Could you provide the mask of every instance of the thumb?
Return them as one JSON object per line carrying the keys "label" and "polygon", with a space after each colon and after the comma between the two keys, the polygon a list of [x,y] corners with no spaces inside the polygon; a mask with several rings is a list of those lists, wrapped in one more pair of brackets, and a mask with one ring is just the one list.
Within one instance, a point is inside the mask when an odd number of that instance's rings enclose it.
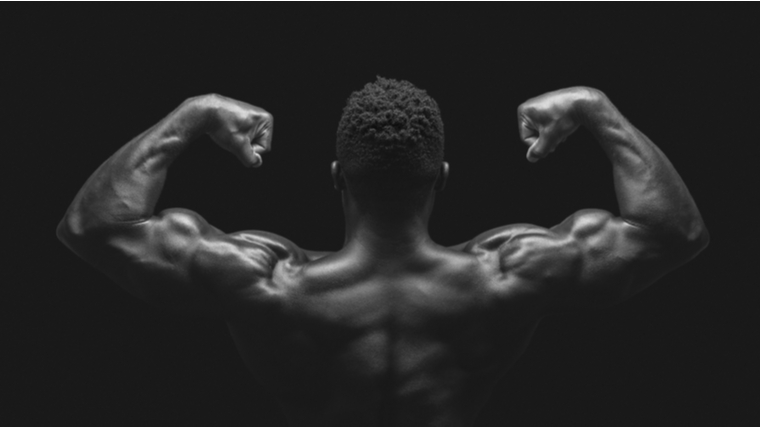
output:
{"label": "thumb", "polygon": [[521,140],[530,147],[529,148],[526,157],[528,161],[535,162],[546,155],[544,147],[546,137],[537,128],[528,117],[527,117],[518,110],[518,127]]}
{"label": "thumb", "polygon": [[244,144],[241,150],[237,151],[236,154],[238,158],[245,167],[259,167],[263,164],[263,160],[260,153],[266,150],[262,147],[257,145],[251,144]]}
{"label": "thumb", "polygon": [[260,122],[255,131],[249,143],[246,144],[246,158],[243,163],[248,167],[260,167],[263,163],[262,155],[263,153],[271,150],[271,146],[273,133],[273,117],[269,114],[266,119]]}
{"label": "thumb", "polygon": [[533,163],[537,162],[540,159],[546,157],[549,151],[546,141],[546,137],[542,135],[538,138],[536,138],[532,145],[529,148],[526,155],[527,160]]}
{"label": "thumb", "polygon": [[268,151],[268,149],[262,146],[255,144],[251,145],[254,158],[254,162],[255,161],[252,165],[252,167],[260,167],[263,163],[263,158],[261,154],[262,153],[266,151]]}

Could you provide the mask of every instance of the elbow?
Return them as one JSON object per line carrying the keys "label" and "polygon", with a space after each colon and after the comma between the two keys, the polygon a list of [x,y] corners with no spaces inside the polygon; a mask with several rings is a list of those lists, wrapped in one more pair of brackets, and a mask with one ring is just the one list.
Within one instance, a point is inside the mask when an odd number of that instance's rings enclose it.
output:
{"label": "elbow", "polygon": [[63,224],[63,219],[62,221],[58,223],[58,225],[56,229],[56,237],[57,237],[59,241],[63,242],[65,238],[65,232]]}
{"label": "elbow", "polygon": [[710,240],[710,235],[707,229],[703,226],[700,234],[696,241],[699,248],[698,251],[700,252],[706,248],[709,244]]}
{"label": "elbow", "polygon": [[73,239],[76,233],[72,229],[71,225],[69,223],[70,221],[68,216],[65,216],[58,224],[56,231],[56,235],[59,241],[71,249]]}
{"label": "elbow", "polygon": [[682,227],[681,229],[677,229],[660,233],[658,239],[662,248],[668,253],[676,259],[679,265],[692,259],[704,250],[708,245],[710,241],[710,235],[704,224],[700,219]]}
{"label": "elbow", "polygon": [[707,247],[710,241],[710,234],[701,218],[691,227],[691,230],[687,237],[688,244],[698,249],[698,251],[701,251]]}
{"label": "elbow", "polygon": [[704,247],[702,248],[707,247],[710,241],[710,236],[709,232],[706,227],[702,224],[700,237],[700,241]]}
{"label": "elbow", "polygon": [[688,257],[689,260],[695,257],[705,249],[709,244],[710,240],[710,236],[709,232],[703,223],[699,220],[698,224],[692,226],[690,230],[686,235],[683,241],[683,250]]}
{"label": "elbow", "polygon": [[85,259],[93,254],[93,249],[97,250],[99,246],[93,238],[92,230],[83,228],[79,222],[68,213],[58,224],[56,231],[56,235],[59,241],[69,250],[81,258]]}
{"label": "elbow", "polygon": [[77,215],[69,212],[60,221],[56,229],[56,235],[59,240],[68,247],[72,248],[75,241],[79,240],[84,237],[84,228],[81,224],[81,221]]}

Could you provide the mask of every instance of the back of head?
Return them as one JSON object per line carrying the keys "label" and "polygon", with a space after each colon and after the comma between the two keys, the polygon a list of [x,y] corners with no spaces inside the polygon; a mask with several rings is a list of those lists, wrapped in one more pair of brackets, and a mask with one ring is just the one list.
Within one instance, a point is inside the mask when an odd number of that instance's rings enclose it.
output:
{"label": "back of head", "polygon": [[427,93],[408,82],[378,77],[375,82],[367,84],[362,90],[354,92],[348,99],[337,130],[337,157],[350,190],[359,189],[364,193],[370,193],[374,196],[403,195],[412,195],[431,188],[438,174],[443,159],[444,147],[444,131],[438,105]]}

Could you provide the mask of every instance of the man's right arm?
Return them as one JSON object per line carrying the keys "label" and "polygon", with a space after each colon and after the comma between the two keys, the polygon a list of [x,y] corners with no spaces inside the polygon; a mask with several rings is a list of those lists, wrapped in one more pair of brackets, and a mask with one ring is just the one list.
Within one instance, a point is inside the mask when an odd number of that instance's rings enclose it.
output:
{"label": "man's right arm", "polygon": [[579,87],[552,92],[527,101],[518,108],[518,115],[521,137],[529,145],[528,160],[535,161],[544,157],[581,125],[591,131],[613,165],[614,184],[620,211],[619,218],[603,210],[581,210],[551,229],[529,228],[517,233],[510,231],[510,237],[503,240],[499,248],[501,266],[508,281],[529,294],[535,294],[541,302],[540,312],[545,315],[584,307],[608,305],[625,299],[643,290],[663,275],[693,258],[708,245],[709,235],[694,201],[684,183],[665,155],[643,134],[625,119],[604,94],[594,89]]}

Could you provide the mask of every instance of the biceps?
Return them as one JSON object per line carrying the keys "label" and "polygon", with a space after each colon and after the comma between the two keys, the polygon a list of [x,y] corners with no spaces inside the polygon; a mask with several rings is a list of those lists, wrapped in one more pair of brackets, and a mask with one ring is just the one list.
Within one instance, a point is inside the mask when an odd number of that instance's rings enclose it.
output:
{"label": "biceps", "polygon": [[615,302],[627,298],[631,289],[656,280],[662,273],[659,261],[663,259],[662,249],[648,231],[603,211],[590,211],[584,215],[576,217],[570,234],[571,238],[579,248],[581,263],[577,283],[580,289],[599,295],[606,295]]}
{"label": "biceps", "polygon": [[182,209],[170,209],[147,221],[122,227],[110,233],[95,265],[130,293],[150,303],[177,312],[204,314],[221,314],[223,302],[240,294],[249,295],[252,287],[271,277],[277,258],[273,251],[259,241],[266,238],[254,239],[246,234],[242,236],[228,235],[211,226],[199,215],[191,211]]}
{"label": "biceps", "polygon": [[511,273],[525,281],[542,303],[548,313],[564,312],[578,309],[609,306],[624,299],[634,282],[644,280],[654,280],[650,261],[654,255],[645,232],[604,211],[588,210],[577,213],[544,235],[521,236],[516,244],[512,244],[512,252],[507,258]]}
{"label": "biceps", "polygon": [[152,304],[174,311],[196,313],[208,313],[217,310],[215,299],[208,287],[194,272],[197,254],[208,234],[213,233],[215,229],[209,226],[202,217],[190,211],[174,209],[166,211],[146,222],[130,225],[110,239],[110,246],[114,253],[110,260],[112,271],[110,275],[119,285],[130,293]]}

